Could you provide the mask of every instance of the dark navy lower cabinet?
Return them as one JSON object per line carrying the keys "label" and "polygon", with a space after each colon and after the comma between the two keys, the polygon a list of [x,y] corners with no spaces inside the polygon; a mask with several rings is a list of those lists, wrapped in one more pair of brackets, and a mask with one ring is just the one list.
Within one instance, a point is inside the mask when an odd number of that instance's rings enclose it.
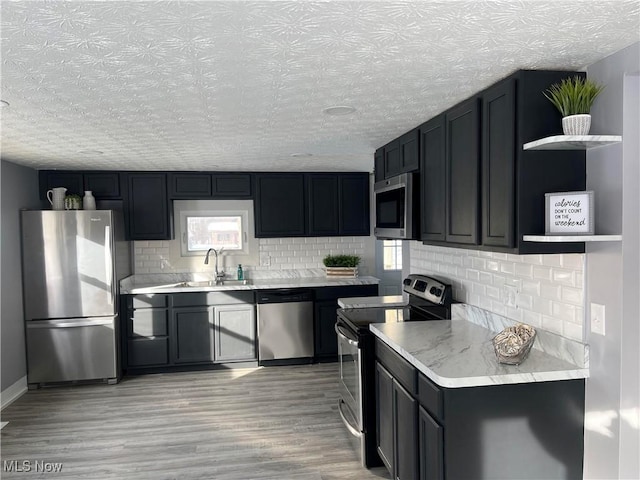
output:
{"label": "dark navy lower cabinet", "polygon": [[444,480],[444,441],[443,428],[423,407],[419,407],[418,412],[418,436],[419,480]]}
{"label": "dark navy lower cabinet", "polygon": [[314,295],[315,300],[314,307],[314,355],[315,361],[324,362],[337,361],[338,351],[337,336],[335,330],[335,324],[337,319],[338,299],[343,298],[373,296],[378,296],[378,285],[358,285],[354,286],[328,287],[314,288]]}
{"label": "dark navy lower cabinet", "polygon": [[211,363],[215,360],[213,326],[213,307],[185,307],[172,309],[172,332],[173,362],[178,364],[183,363]]}
{"label": "dark navy lower cabinet", "polygon": [[123,369],[129,373],[148,373],[199,368],[212,368],[217,364],[228,364],[242,362],[256,362],[256,317],[253,291],[226,291],[222,292],[199,292],[164,295],[124,295],[121,303],[123,311],[122,360]]}
{"label": "dark navy lower cabinet", "polygon": [[[447,480],[469,479],[480,480],[515,478],[555,480],[580,479],[583,475],[585,392],[584,379],[457,388],[440,388],[380,341],[376,339],[376,411],[378,452],[394,479]],[[417,390],[413,380],[417,375]]]}

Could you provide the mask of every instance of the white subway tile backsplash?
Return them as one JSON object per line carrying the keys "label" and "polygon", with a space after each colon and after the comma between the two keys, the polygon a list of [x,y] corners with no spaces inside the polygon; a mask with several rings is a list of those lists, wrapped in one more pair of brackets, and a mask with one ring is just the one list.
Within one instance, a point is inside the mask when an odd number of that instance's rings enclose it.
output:
{"label": "white subway tile backsplash", "polygon": [[568,322],[575,323],[575,318],[576,314],[575,310],[575,306],[556,302],[552,302],[552,314],[554,317]]}
{"label": "white subway tile backsplash", "polygon": [[551,281],[552,277],[552,270],[550,267],[542,266],[534,266],[533,269],[533,278],[536,279],[542,280]]}
{"label": "white subway tile backsplash", "polygon": [[576,270],[583,271],[584,263],[584,255],[578,254],[567,254],[561,256],[561,263],[564,268],[574,269]]}
{"label": "white subway tile backsplash", "polygon": [[496,287],[492,286],[487,286],[486,289],[486,295],[491,298],[496,299],[500,299],[500,289]]}
{"label": "white subway tile backsplash", "polygon": [[535,295],[540,295],[540,282],[531,280],[523,279],[521,282],[521,291],[528,294]]}
{"label": "white subway tile backsplash", "polygon": [[542,256],[542,261],[543,265],[545,265],[553,267],[560,267],[562,262],[561,261],[561,255],[546,255]]}
{"label": "white subway tile backsplash", "polygon": [[543,315],[552,315],[552,303],[550,300],[537,297],[539,298],[533,298],[532,310]]}
{"label": "white subway tile backsplash", "polygon": [[568,323],[563,324],[563,331],[562,336],[575,340],[582,341],[583,335],[583,325],[575,323],[576,324]]}
{"label": "white subway tile backsplash", "polygon": [[533,276],[533,266],[529,264],[518,263],[514,263],[514,275],[521,277],[532,278]]}
{"label": "white subway tile backsplash", "polygon": [[509,274],[513,275],[515,272],[515,264],[510,262],[501,262],[500,265],[500,271],[503,273]]}
{"label": "white subway tile backsplash", "polygon": [[563,334],[563,322],[559,321],[555,318],[551,316],[546,315],[542,315],[542,323],[541,328],[554,333],[561,335]]}
{"label": "white subway tile backsplash", "polygon": [[[423,245],[419,242],[410,242],[410,273],[438,274],[449,280],[454,286],[454,299],[483,308],[519,321],[581,341],[584,321],[583,294],[584,254],[546,255],[518,255]],[[507,297],[501,289],[508,287],[517,288],[516,307],[507,306]]]}
{"label": "white subway tile backsplash", "polygon": [[555,269],[554,268],[552,277],[554,282],[564,284],[564,285],[575,286],[575,272],[571,270]]}
{"label": "white subway tile backsplash", "polygon": [[486,270],[491,271],[496,271],[494,272],[500,271],[500,265],[498,261],[492,260],[487,260],[485,266],[486,264]]}
{"label": "white subway tile backsplash", "polygon": [[538,313],[532,311],[526,310],[522,310],[522,322],[530,325],[536,328],[540,328],[542,325],[542,315]]}
{"label": "white subway tile backsplash", "polygon": [[[367,251],[372,251],[372,237],[350,237],[280,238],[259,239],[258,250],[260,260],[259,265],[247,265],[248,270],[253,272],[303,269],[307,270],[322,269],[324,257],[329,254],[352,254],[361,256],[361,273],[368,276],[375,272],[375,265],[373,260],[365,257]],[[135,241],[134,246],[134,273],[183,273],[172,268],[170,241]]]}
{"label": "white subway tile backsplash", "polygon": [[565,286],[561,286],[561,297],[562,301],[576,305],[583,306],[583,292],[582,288],[571,287]]}
{"label": "white subway tile backsplash", "polygon": [[539,289],[541,297],[553,300],[561,300],[561,286],[556,284],[542,283]]}

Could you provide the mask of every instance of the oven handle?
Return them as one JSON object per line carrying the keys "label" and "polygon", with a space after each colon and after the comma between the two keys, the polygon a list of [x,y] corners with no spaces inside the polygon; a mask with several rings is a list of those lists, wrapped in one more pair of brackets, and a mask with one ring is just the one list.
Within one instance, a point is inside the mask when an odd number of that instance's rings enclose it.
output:
{"label": "oven handle", "polygon": [[350,424],[346,418],[346,417],[343,412],[343,405],[345,404],[344,400],[340,399],[338,403],[338,411],[342,421],[345,426],[352,435],[358,438],[362,437],[362,432],[360,432]]}
{"label": "oven handle", "polygon": [[334,327],[336,334],[350,345],[357,347],[358,347],[358,340],[354,339],[349,336],[347,331],[336,323]]}

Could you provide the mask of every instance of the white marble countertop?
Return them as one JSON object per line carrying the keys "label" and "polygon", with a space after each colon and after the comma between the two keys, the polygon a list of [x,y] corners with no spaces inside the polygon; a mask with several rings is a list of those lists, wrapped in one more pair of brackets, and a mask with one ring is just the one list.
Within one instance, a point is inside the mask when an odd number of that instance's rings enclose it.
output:
{"label": "white marble countertop", "polygon": [[254,290],[281,288],[304,288],[334,286],[372,285],[379,284],[379,279],[369,276],[350,278],[309,277],[289,278],[269,278],[249,280],[249,284],[243,285],[234,284],[228,285],[206,285],[184,286],[186,280],[172,279],[145,279],[142,275],[135,278],[129,277],[120,281],[120,294],[180,293],[202,291]]}
{"label": "white marble countertop", "polygon": [[342,308],[348,309],[363,308],[390,307],[400,307],[405,306],[407,302],[402,295],[394,295],[392,296],[362,297],[340,298],[338,300],[338,305]]}
{"label": "white marble countertop", "polygon": [[[370,330],[430,379],[440,386],[451,388],[564,380],[585,378],[589,376],[588,359],[579,355],[581,344],[564,339],[554,339],[555,335],[539,330],[534,347],[521,365],[505,365],[498,362],[494,352],[492,340],[497,332],[466,319],[380,324],[370,324]],[[578,345],[565,348],[568,341]]]}

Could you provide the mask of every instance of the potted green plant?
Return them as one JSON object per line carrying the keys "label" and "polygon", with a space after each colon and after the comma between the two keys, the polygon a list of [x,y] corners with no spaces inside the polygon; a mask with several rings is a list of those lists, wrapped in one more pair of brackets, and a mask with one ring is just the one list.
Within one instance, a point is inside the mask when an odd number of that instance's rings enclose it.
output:
{"label": "potted green plant", "polygon": [[327,276],[352,277],[358,277],[358,271],[357,267],[360,262],[360,257],[356,255],[327,255],[323,260]]}
{"label": "potted green plant", "polygon": [[588,135],[591,122],[590,110],[596,98],[604,88],[604,86],[586,78],[575,76],[563,79],[562,81],[553,85],[543,93],[559,111],[563,117],[562,121],[563,131],[565,135]]}

